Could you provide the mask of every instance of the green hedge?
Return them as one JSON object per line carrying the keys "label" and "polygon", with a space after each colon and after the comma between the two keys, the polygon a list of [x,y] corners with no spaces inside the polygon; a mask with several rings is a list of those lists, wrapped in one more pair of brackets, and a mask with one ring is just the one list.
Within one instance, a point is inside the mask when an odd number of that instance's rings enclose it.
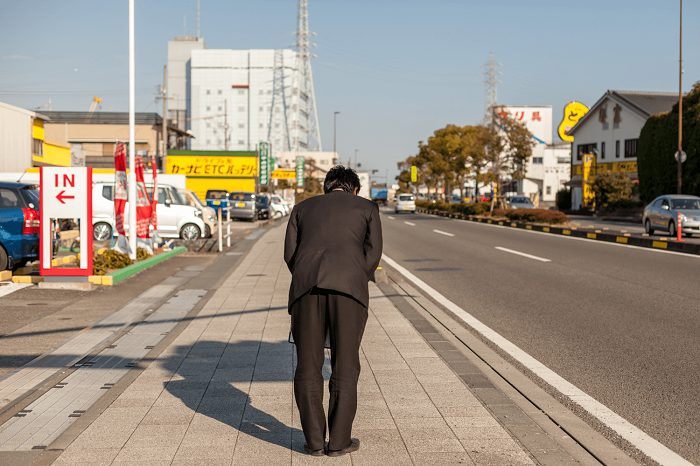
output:
{"label": "green hedge", "polygon": [[[654,115],[649,118],[640,133],[637,156],[639,180],[639,192],[643,201],[648,202],[660,195],[667,194],[675,194],[677,190],[677,163],[674,156],[678,146],[678,104],[676,103],[670,112]],[[694,85],[692,90],[683,99],[683,149],[687,154],[687,159],[682,168],[682,190],[684,194],[700,195],[700,156],[699,152],[700,144],[700,81]]]}
{"label": "green hedge", "polygon": [[568,222],[570,220],[564,213],[557,211],[538,209],[514,209],[505,211],[505,216],[512,221],[528,222],[535,223],[560,224]]}
{"label": "green hedge", "polygon": [[421,208],[445,212],[460,213],[467,215],[484,215],[490,211],[490,203],[480,203],[462,204],[456,203],[452,204],[438,203],[434,203],[427,201],[416,201],[416,206]]}

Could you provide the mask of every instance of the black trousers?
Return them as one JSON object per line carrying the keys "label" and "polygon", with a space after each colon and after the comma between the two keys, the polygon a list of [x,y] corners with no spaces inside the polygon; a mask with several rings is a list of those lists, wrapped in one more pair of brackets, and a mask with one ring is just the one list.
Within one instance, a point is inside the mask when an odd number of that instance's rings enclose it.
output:
{"label": "black trousers", "polygon": [[295,397],[305,438],[309,448],[315,450],[323,449],[325,445],[326,423],[323,404],[323,380],[324,348],[326,329],[329,328],[332,372],[329,385],[330,398],[328,414],[329,450],[340,450],[350,445],[352,425],[357,409],[357,385],[360,372],[359,349],[368,316],[367,308],[349,296],[329,290],[314,288],[291,305],[292,332],[296,346],[298,361],[294,379]]}

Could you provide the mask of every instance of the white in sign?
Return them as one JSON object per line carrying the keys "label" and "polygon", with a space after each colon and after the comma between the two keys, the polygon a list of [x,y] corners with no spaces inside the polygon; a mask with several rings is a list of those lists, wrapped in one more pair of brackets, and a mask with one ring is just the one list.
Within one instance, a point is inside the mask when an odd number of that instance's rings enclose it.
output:
{"label": "white in sign", "polygon": [[56,271],[55,275],[90,275],[91,269],[92,245],[92,168],[72,167],[42,167],[40,171],[41,187],[41,275],[54,275],[51,270],[52,250],[51,219],[78,219],[80,226],[80,269]]}

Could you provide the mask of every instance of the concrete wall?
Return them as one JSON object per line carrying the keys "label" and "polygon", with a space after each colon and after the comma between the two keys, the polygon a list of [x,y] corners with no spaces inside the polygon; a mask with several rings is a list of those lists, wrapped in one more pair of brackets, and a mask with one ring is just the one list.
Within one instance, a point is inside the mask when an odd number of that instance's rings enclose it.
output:
{"label": "concrete wall", "polygon": [[32,159],[33,134],[32,121],[36,113],[6,104],[0,102],[0,172],[20,172],[32,166]]}

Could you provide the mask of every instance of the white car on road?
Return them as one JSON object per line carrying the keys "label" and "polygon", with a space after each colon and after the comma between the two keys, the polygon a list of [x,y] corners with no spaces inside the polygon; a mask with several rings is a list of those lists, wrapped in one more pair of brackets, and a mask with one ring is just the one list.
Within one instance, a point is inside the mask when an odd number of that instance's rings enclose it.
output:
{"label": "white car on road", "polygon": [[395,209],[395,213],[404,212],[410,212],[415,213],[416,209],[415,198],[413,194],[399,194],[397,203]]}

